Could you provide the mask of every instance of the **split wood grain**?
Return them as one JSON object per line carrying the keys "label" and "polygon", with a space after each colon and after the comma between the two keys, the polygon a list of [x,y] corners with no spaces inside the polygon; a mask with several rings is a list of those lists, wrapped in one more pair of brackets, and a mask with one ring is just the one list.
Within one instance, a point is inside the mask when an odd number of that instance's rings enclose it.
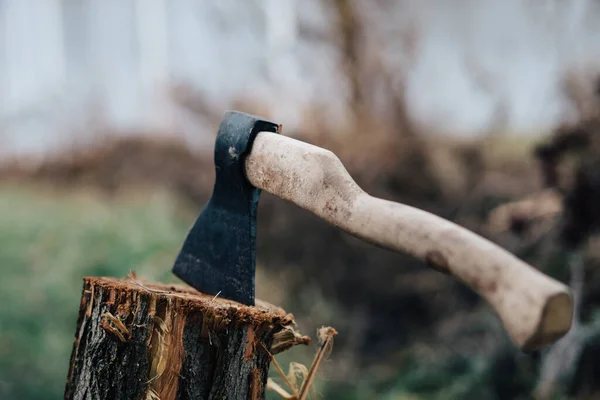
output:
{"label": "split wood grain", "polygon": [[254,308],[212,296],[203,295],[188,287],[176,285],[143,285],[136,281],[88,277],[85,279],[70,367],[65,393],[65,399],[134,399],[155,400],[220,399],[264,399],[270,356],[264,349],[270,349],[273,354],[309,340],[293,331],[293,317],[280,309],[258,300]]}

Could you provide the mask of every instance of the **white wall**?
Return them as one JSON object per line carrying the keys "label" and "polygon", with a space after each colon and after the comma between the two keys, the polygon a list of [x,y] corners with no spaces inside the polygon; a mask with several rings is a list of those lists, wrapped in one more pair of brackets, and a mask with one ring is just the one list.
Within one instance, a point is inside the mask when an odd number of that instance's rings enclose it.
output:
{"label": "white wall", "polygon": [[[93,134],[91,117],[120,129],[161,130],[184,134],[193,140],[202,135],[203,126],[183,121],[165,95],[169,83],[189,82],[224,110],[234,95],[254,94],[270,105],[280,121],[291,127],[299,121],[302,104],[319,102],[339,111],[343,103],[344,83],[337,68],[335,49],[301,36],[300,31],[308,28],[325,32],[333,26],[322,0],[0,0],[0,149],[7,151],[37,151]],[[572,64],[600,61],[600,25],[594,0],[561,1],[557,0],[406,0],[402,2],[365,2],[365,4],[386,4],[367,29],[385,39],[381,44],[393,69],[398,53],[396,31],[410,20],[419,26],[421,41],[408,85],[409,107],[418,121],[456,133],[474,134],[488,126],[499,97],[508,105],[508,128],[518,131],[545,129],[564,117],[565,105],[557,83]],[[478,66],[494,82],[489,92],[478,87],[466,60]]]}

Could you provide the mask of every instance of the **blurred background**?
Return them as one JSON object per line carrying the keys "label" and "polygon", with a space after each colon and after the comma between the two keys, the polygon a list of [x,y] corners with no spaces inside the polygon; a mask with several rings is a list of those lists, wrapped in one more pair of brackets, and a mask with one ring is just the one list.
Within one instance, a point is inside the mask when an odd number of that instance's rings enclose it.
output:
{"label": "blurred background", "polygon": [[[263,193],[259,210],[257,295],[295,314],[300,332],[314,337],[317,327],[330,324],[339,331],[330,360],[321,368],[317,384],[319,399],[600,399],[600,273],[600,242],[595,235],[600,215],[600,3],[592,0],[244,0],[0,0],[0,399],[53,399],[62,397],[76,325],[83,275],[125,276],[132,269],[144,280],[172,282],[170,268],[188,229],[213,190],[213,140],[224,111],[231,109],[257,114],[283,124],[283,133],[335,151],[359,185],[375,196],[416,206],[454,221],[490,239],[550,275],[572,286],[577,309],[573,328],[565,338],[543,351],[529,354],[518,353],[488,306],[467,287],[409,258],[362,243],[291,204]],[[315,346],[290,350],[277,358],[285,368],[290,361],[310,364]]]}

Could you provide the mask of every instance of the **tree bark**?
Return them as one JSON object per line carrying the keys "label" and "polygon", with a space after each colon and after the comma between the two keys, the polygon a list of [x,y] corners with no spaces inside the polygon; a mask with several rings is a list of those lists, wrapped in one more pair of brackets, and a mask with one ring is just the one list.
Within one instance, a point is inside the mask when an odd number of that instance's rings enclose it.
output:
{"label": "tree bark", "polygon": [[191,399],[264,399],[270,356],[298,344],[308,344],[308,338],[301,336],[293,330],[294,322],[292,315],[279,308],[258,300],[254,308],[217,297],[201,294],[188,287],[177,285],[142,284],[133,278],[124,280],[88,277],[84,281],[84,287],[64,399],[146,399],[150,400]]}
{"label": "tree bark", "polygon": [[337,34],[339,35],[343,64],[342,68],[345,72],[348,82],[350,90],[349,106],[353,117],[360,120],[364,106],[364,100],[363,91],[361,85],[360,47],[361,31],[361,26],[356,8],[352,1],[348,0],[335,0],[332,4],[337,17]]}

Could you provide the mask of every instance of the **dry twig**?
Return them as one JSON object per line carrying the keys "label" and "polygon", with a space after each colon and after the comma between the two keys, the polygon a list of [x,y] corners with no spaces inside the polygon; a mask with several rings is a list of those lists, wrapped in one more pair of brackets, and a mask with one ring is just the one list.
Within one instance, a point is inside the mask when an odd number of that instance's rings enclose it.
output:
{"label": "dry twig", "polygon": [[[310,369],[299,363],[291,362],[287,376],[283,371],[273,356],[265,347],[261,345],[270,357],[278,373],[282,378],[291,392],[291,394],[269,377],[267,384],[267,389],[271,390],[278,394],[283,400],[306,400],[309,391],[314,390],[313,383],[317,372],[323,360],[328,357],[332,349],[333,343],[333,337],[338,333],[333,327],[322,327],[318,332],[320,347],[316,354]],[[301,385],[298,385],[298,375],[302,378]]]}

